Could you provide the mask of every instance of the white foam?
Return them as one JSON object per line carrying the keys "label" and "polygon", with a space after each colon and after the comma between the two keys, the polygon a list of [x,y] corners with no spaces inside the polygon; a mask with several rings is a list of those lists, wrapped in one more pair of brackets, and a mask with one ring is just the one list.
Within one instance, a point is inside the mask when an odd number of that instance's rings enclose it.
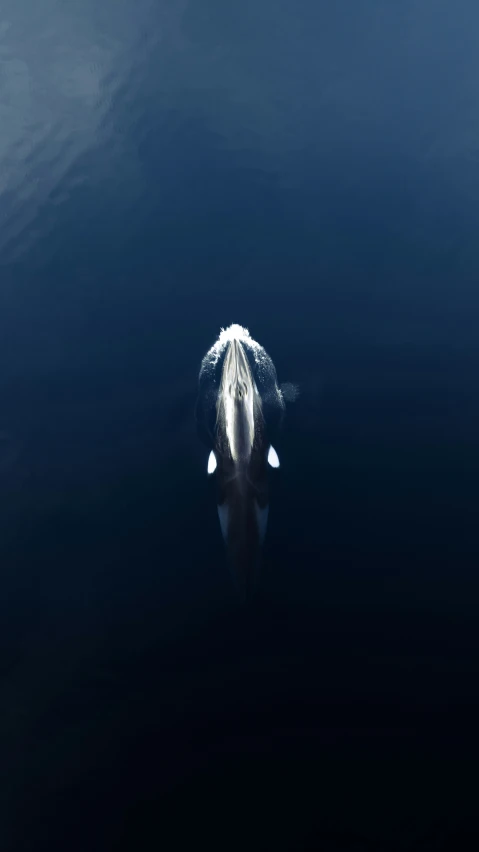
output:
{"label": "white foam", "polygon": [[219,336],[217,340],[207,353],[203,361],[204,365],[209,363],[213,366],[216,364],[228,343],[235,339],[246,342],[251,349],[257,354],[262,351],[262,347],[252,338],[247,328],[243,327],[238,324],[233,324],[226,328],[221,328]]}
{"label": "white foam", "polygon": [[233,324],[225,329],[221,328],[218,343],[223,344],[234,339],[240,340],[251,339],[251,337],[248,329],[238,324]]}

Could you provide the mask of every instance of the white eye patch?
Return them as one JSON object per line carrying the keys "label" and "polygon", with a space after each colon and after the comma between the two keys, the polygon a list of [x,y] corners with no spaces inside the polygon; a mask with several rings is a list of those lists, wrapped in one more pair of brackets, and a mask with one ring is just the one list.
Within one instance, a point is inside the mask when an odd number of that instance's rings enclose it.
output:
{"label": "white eye patch", "polygon": [[207,471],[208,475],[212,474],[216,469],[217,465],[216,457],[213,451],[211,451],[209,456],[208,458]]}
{"label": "white eye patch", "polygon": [[279,468],[280,464],[279,458],[276,451],[272,445],[271,445],[268,452],[268,462],[271,467],[275,468]]}

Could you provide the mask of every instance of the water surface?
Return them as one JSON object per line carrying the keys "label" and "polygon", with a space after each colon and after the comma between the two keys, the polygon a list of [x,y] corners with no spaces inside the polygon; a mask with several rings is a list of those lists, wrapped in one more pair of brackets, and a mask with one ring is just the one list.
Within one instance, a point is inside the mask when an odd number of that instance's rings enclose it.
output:
{"label": "water surface", "polygon": [[[351,849],[463,848],[474,827],[475,785],[468,768],[474,761],[477,664],[479,411],[477,334],[479,258],[478,9],[473,1],[421,3],[244,2],[240,4],[110,0],[5,2],[0,13],[0,616],[3,848],[41,850],[191,848],[191,837],[219,848]],[[199,362],[221,328],[232,322],[243,323],[271,354],[281,381],[299,382],[302,396],[288,412],[271,506],[262,604],[250,612],[238,609],[227,574],[204,451],[195,435],[193,413]]]}

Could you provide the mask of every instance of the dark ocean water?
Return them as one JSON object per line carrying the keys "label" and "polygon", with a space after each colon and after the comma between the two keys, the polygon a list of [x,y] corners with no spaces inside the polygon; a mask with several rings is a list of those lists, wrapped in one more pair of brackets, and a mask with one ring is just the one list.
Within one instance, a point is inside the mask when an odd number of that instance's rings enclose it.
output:
{"label": "dark ocean water", "polygon": [[[479,566],[479,343],[479,8],[474,0],[322,2],[135,0],[3,0],[0,13],[0,848],[5,851],[216,850],[476,850]],[[206,477],[206,452],[197,439],[193,415],[199,362],[224,325],[243,323],[273,357],[280,381],[298,382],[302,394],[288,413],[278,450],[283,466],[274,478],[261,601],[246,609],[237,603],[227,572],[212,491]]]}

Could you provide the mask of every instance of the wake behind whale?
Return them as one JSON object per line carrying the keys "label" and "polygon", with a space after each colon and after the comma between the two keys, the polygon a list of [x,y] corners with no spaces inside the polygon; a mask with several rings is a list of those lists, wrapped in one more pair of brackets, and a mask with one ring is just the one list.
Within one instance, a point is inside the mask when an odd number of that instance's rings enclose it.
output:
{"label": "wake behind whale", "polygon": [[208,474],[216,476],[218,513],[230,568],[235,583],[243,596],[248,597],[257,589],[260,574],[261,548],[266,531],[269,506],[269,484],[268,467],[279,468],[279,459],[273,444],[282,422],[285,410],[285,400],[293,400],[297,392],[293,385],[279,386],[273,362],[262,346],[251,337],[247,329],[235,324],[221,331],[219,338],[203,358],[199,376],[199,391],[196,409],[197,426],[200,437],[210,450],[207,466]]}

